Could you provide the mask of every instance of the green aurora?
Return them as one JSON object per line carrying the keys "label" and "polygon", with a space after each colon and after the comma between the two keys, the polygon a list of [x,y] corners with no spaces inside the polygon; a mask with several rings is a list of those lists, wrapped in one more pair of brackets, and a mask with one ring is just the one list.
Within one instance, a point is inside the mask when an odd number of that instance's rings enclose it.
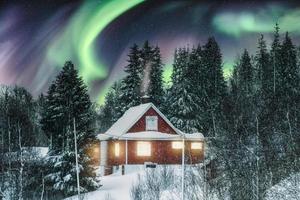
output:
{"label": "green aurora", "polygon": [[[48,59],[56,62],[58,67],[65,62],[66,58],[77,58],[79,69],[78,68],[80,74],[88,85],[95,80],[102,80],[107,77],[109,71],[99,56],[95,55],[95,48],[94,43],[96,39],[107,26],[115,19],[128,10],[144,1],[142,0],[106,0],[99,3],[86,1],[79,10],[72,18],[70,22],[62,33],[58,37],[55,41],[49,48],[47,54]],[[98,102],[103,103],[105,94],[107,90],[104,87],[99,95]]]}

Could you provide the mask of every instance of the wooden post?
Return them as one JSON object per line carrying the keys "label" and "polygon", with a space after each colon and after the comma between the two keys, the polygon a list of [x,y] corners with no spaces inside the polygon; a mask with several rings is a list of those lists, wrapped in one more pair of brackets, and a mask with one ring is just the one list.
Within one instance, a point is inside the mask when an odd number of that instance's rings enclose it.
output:
{"label": "wooden post", "polygon": [[73,126],[74,136],[75,152],[76,169],[77,185],[78,200],[80,199],[80,190],[79,175],[78,159],[77,150],[77,138],[76,131],[75,118],[73,118]]}
{"label": "wooden post", "polygon": [[123,164],[121,167],[121,174],[124,175],[125,173],[125,166]]}
{"label": "wooden post", "polygon": [[183,135],[182,142],[182,186],[181,191],[182,189],[181,194],[181,200],[184,200],[184,189],[185,183],[184,184],[185,179],[184,181],[185,169],[185,142],[184,137]]}
{"label": "wooden post", "polygon": [[125,148],[125,164],[128,165],[128,142],[126,139]]}

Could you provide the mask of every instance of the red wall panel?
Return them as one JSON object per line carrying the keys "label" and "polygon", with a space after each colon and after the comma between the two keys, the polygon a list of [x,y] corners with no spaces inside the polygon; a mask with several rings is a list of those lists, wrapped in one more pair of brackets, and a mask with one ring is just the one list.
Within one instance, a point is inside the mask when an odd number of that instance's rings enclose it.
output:
{"label": "red wall panel", "polygon": [[136,123],[132,126],[128,132],[129,133],[137,132],[146,131],[146,122],[145,120],[146,116],[157,116],[158,118],[158,131],[163,133],[176,134],[175,130],[171,127],[168,124],[162,117],[160,117],[158,113],[152,108],[150,108]]}

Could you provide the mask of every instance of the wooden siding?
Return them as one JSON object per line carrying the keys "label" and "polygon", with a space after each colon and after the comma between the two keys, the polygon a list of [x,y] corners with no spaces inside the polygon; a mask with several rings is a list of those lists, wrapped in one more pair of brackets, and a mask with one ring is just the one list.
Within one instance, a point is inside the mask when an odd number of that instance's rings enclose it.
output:
{"label": "wooden siding", "polygon": [[[181,164],[181,158],[182,154],[181,149],[172,149],[172,141],[146,141],[151,143],[151,156],[137,156],[137,145],[138,141],[128,141],[128,164],[143,164],[146,162],[151,162],[159,164]],[[108,166],[114,166],[126,164],[125,149],[125,141],[120,141],[117,140],[113,141],[108,141]],[[185,151],[186,164],[192,164],[199,163],[204,159],[203,150],[191,150],[191,141],[187,141],[184,146],[186,146]],[[120,154],[117,158],[115,155],[115,143],[120,143]]]}

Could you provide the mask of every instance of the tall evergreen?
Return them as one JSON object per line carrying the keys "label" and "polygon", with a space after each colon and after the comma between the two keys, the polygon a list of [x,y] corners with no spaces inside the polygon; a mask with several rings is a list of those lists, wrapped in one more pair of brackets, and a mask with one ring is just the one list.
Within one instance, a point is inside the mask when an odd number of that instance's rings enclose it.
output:
{"label": "tall evergreen", "polygon": [[270,102],[270,98],[272,97],[273,93],[273,69],[272,65],[270,61],[270,55],[267,49],[266,43],[262,34],[258,41],[258,50],[256,54],[255,61],[256,59],[256,67],[257,73],[256,71],[257,86],[259,90],[260,90],[264,100]]}
{"label": "tall evergreen", "polygon": [[115,82],[107,94],[106,93],[105,102],[103,106],[102,105],[99,114],[100,132],[104,132],[108,130],[113,124],[115,122],[120,118],[124,111],[122,99],[119,97],[123,96],[120,94],[124,91],[121,91],[121,83],[119,82]]}
{"label": "tall evergreen", "polygon": [[150,78],[150,82],[148,94],[151,98],[151,100],[156,106],[161,107],[161,106],[163,103],[163,99],[164,93],[163,86],[162,71],[162,67],[163,67],[161,58],[160,51],[159,47],[156,46],[153,51],[153,53],[151,59],[152,60]]}
{"label": "tall evergreen", "polygon": [[276,90],[276,89],[279,85],[278,77],[278,70],[280,63],[280,45],[281,47],[280,40],[279,30],[280,30],[278,23],[276,23],[275,27],[274,38],[272,43],[270,55],[271,55],[271,61],[273,69],[273,89],[273,93],[275,96]]}
{"label": "tall evergreen", "polygon": [[46,180],[50,190],[63,196],[68,196],[76,193],[76,172],[75,163],[74,142],[74,122],[76,127],[78,150],[78,154],[80,174],[81,191],[84,192],[96,189],[98,185],[95,179],[95,174],[89,162],[89,158],[86,153],[91,143],[95,138],[93,131],[92,122],[91,102],[86,87],[74,66],[71,62],[66,62],[62,70],[50,87],[46,101],[46,110],[42,119],[43,129],[49,133],[53,137],[51,150],[47,160],[49,167],[47,170]]}
{"label": "tall evergreen", "polygon": [[285,37],[282,44],[280,51],[280,66],[278,70],[278,76],[280,83],[279,91],[279,95],[281,95],[282,104],[288,105],[295,102],[295,97],[297,98],[299,94],[297,94],[299,91],[300,80],[299,79],[299,73],[297,63],[297,52],[295,47],[292,42],[291,38],[290,38],[288,33],[286,33]]}
{"label": "tall evergreen", "polygon": [[204,113],[202,118],[203,132],[210,136],[215,136],[217,131],[217,127],[220,126],[222,116],[222,112],[224,101],[226,97],[227,88],[225,80],[223,75],[222,64],[222,55],[218,44],[214,38],[210,37],[207,42],[204,46],[202,52],[202,70],[201,70],[203,74],[202,78],[204,79],[202,83],[203,85],[202,94],[202,100],[201,98]]}
{"label": "tall evergreen", "polygon": [[126,66],[124,71],[127,73],[126,77],[123,79],[121,87],[122,94],[120,98],[122,99],[123,111],[124,112],[130,107],[138,105],[140,103],[140,99],[141,75],[141,69],[142,71],[140,56],[141,52],[136,44],[134,44],[131,48],[128,57],[129,57],[128,61],[128,65]]}
{"label": "tall evergreen", "polygon": [[167,101],[169,104],[169,111],[170,121],[179,129],[187,133],[192,133],[198,131],[198,127],[200,127],[199,121],[199,117],[198,113],[200,109],[198,105],[199,99],[198,94],[195,94],[194,87],[193,83],[189,77],[191,74],[189,64],[188,65],[189,59],[189,54],[188,49],[182,48],[176,50],[174,58],[173,70],[172,77],[172,86],[168,93]]}

